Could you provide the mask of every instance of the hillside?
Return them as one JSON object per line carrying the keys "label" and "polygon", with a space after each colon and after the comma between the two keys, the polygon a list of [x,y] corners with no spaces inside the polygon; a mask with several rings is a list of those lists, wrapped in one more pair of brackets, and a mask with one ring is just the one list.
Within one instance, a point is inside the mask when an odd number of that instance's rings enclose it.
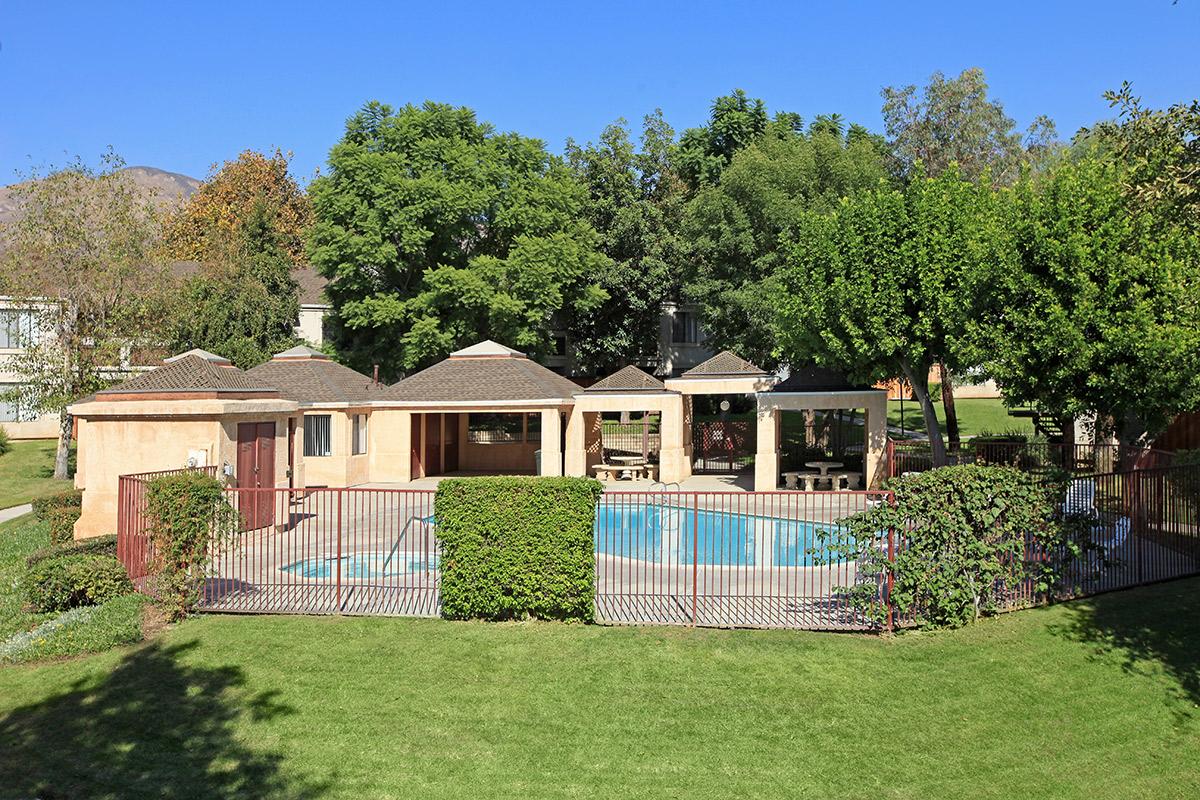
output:
{"label": "hillside", "polygon": [[[200,181],[189,176],[146,166],[133,166],[123,169],[137,186],[142,188],[158,207],[165,207],[173,205],[190,196],[200,186]],[[17,213],[15,197],[11,186],[0,187],[0,224],[11,221]]]}

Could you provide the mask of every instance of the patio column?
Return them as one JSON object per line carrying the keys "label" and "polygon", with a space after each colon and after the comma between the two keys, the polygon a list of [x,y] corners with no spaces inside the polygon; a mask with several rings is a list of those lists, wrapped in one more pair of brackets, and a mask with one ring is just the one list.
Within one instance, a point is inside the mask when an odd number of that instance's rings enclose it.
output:
{"label": "patio column", "polygon": [[369,482],[407,482],[412,480],[411,458],[413,413],[407,411],[383,408],[373,410],[368,427]]}
{"label": "patio column", "polygon": [[683,436],[684,428],[684,403],[682,395],[666,396],[660,412],[660,422],[659,479],[665,483],[679,482],[687,478],[690,473]]}
{"label": "patio column", "polygon": [[757,450],[755,458],[755,491],[774,491],[778,486],[780,475],[780,458],[779,445],[780,427],[779,408],[764,408],[760,405],[757,414]]}
{"label": "patio column", "polygon": [[563,472],[563,454],[561,448],[561,420],[559,408],[541,410],[541,476],[561,476]]}
{"label": "patio column", "polygon": [[566,437],[566,449],[564,463],[564,473],[568,476],[582,477],[587,475],[586,438],[586,427],[585,412],[577,405],[572,408],[568,419]]}
{"label": "patio column", "polygon": [[875,392],[868,400],[865,406],[864,477],[864,488],[877,488],[884,478],[883,468],[887,441],[887,392]]}

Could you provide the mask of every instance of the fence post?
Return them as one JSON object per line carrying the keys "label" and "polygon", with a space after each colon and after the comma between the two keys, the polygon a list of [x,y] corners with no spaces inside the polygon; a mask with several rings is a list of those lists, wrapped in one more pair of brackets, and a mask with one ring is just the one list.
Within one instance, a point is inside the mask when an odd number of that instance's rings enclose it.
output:
{"label": "fence post", "polygon": [[[893,600],[895,549],[895,531],[894,527],[889,526],[888,533],[888,556],[889,566],[886,587],[886,598],[887,632],[891,634],[894,630],[894,604]],[[888,501],[889,505],[894,505],[895,499],[894,494],[889,494]]]}
{"label": "fence post", "polygon": [[698,570],[698,495],[693,495],[693,552],[692,575],[692,617],[691,622],[692,626],[696,626],[697,616],[697,592]]}
{"label": "fence post", "polygon": [[335,501],[337,502],[337,526],[336,561],[337,565],[336,572],[336,600],[337,606],[336,613],[341,614],[342,610],[342,501],[341,492],[334,492]]}

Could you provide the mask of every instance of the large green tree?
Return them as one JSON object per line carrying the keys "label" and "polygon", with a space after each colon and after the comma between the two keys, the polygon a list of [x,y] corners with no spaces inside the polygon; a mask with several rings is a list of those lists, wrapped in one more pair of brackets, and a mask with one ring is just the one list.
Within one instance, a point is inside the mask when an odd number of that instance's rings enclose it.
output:
{"label": "large green tree", "polygon": [[808,132],[797,131],[792,124],[772,127],[756,141],[736,152],[717,183],[703,186],[689,202],[683,216],[685,298],[700,305],[709,343],[716,349],[729,348],[765,366],[775,364],[776,348],[772,331],[770,301],[764,294],[764,284],[779,268],[784,259],[785,242],[796,235],[798,223],[809,213],[826,213],[835,208],[841,198],[876,185],[886,177],[882,141],[857,125],[844,132],[839,117],[819,117]]}
{"label": "large green tree", "polygon": [[1077,416],[1095,412],[1102,427],[1110,427],[1126,445],[1138,445],[1163,428],[1174,414],[1200,405],[1200,240],[1182,224],[1171,224],[1152,210],[1140,210],[1137,198],[1126,191],[1129,168],[1114,158],[1087,152],[1057,165],[1048,175],[1027,176],[1003,197],[1015,257],[1014,268],[1000,271],[988,291],[994,298],[978,321],[984,364],[1013,402],[1036,404],[1055,416],[1065,430]]}
{"label": "large green tree", "polygon": [[599,306],[606,296],[595,280],[609,260],[598,251],[599,238],[585,216],[586,192],[563,162],[549,155],[542,142],[512,133],[497,133],[470,110],[430,102],[398,109],[373,101],[347,121],[344,138],[330,150],[328,172],[309,185],[315,218],[307,249],[313,264],[329,281],[326,292],[334,307],[332,323],[334,343],[360,369],[378,362],[386,376],[432,363],[457,347],[490,337],[538,356],[551,350],[553,329]]}
{"label": "large green tree", "polygon": [[623,119],[605,128],[598,142],[580,146],[568,141],[567,161],[587,190],[587,218],[600,234],[600,250],[612,260],[596,276],[609,298],[600,306],[576,316],[570,333],[577,367],[594,374],[604,374],[630,363],[652,364],[656,357],[662,304],[677,293],[679,284],[675,266],[679,261],[678,222],[682,209],[683,185],[670,166],[670,155],[674,134],[658,110],[644,119],[640,148],[634,146]]}
{"label": "large green tree", "polygon": [[946,463],[944,444],[928,388],[928,371],[937,362],[958,365],[969,353],[970,322],[980,287],[986,285],[1004,256],[992,189],[965,181],[951,168],[936,179],[915,175],[902,191],[884,186],[843,199],[832,214],[806,213],[798,220],[785,265],[768,285],[779,357],[793,365],[815,362],[844,371],[851,379],[872,382],[902,374],[910,383],[922,409],[936,465]]}

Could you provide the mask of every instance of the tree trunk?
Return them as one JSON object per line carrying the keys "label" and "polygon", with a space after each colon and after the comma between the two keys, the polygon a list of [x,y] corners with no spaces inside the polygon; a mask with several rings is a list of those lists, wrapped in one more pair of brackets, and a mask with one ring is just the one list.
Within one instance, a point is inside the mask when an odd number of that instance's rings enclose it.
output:
{"label": "tree trunk", "polygon": [[60,411],[59,420],[60,429],[56,453],[53,477],[60,480],[65,480],[71,477],[69,473],[69,457],[73,423],[73,416],[65,408]]}
{"label": "tree trunk", "polygon": [[919,366],[913,369],[905,365],[904,372],[921,407],[930,444],[932,462],[934,467],[946,466],[947,462],[945,444],[942,438],[940,425],[937,419],[935,410],[928,391],[928,366]]}
{"label": "tree trunk", "polygon": [[960,435],[955,404],[953,378],[951,371],[943,363],[939,362],[939,369],[941,380],[941,398],[945,412],[946,424],[946,429],[950,453],[958,453],[960,446]]}

